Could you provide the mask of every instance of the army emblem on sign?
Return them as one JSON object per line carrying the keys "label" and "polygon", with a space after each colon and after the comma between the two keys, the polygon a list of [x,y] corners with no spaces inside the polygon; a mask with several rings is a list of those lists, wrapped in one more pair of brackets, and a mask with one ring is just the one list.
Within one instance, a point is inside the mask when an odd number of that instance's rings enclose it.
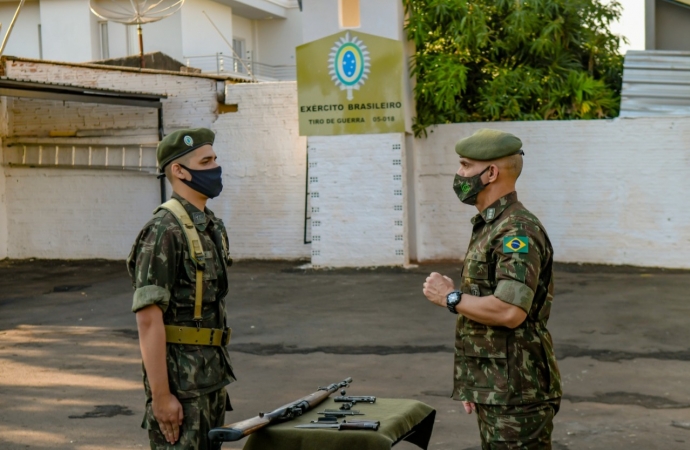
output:
{"label": "army emblem on sign", "polygon": [[366,80],[370,71],[370,54],[362,40],[354,36],[350,37],[349,31],[345,36],[336,41],[329,56],[329,74],[336,85],[342,90],[347,90],[347,100],[353,100],[353,90],[359,90]]}

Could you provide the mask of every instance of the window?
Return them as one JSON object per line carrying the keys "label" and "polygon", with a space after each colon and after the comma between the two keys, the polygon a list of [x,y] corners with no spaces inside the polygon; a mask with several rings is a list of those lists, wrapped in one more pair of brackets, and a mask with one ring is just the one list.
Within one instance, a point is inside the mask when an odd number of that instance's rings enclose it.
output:
{"label": "window", "polygon": [[[233,38],[232,44],[235,55],[233,55],[233,71],[237,73],[245,73],[246,71],[242,62],[238,59],[239,57],[242,61],[247,59],[246,50],[246,43],[244,39],[237,38]],[[245,60],[245,65],[247,62]]]}
{"label": "window", "polygon": [[339,0],[339,12],[340,28],[355,28],[360,27],[360,0]]}
{"label": "window", "polygon": [[100,43],[100,55],[101,59],[109,59],[109,53],[108,30],[108,21],[99,21],[98,23]]}

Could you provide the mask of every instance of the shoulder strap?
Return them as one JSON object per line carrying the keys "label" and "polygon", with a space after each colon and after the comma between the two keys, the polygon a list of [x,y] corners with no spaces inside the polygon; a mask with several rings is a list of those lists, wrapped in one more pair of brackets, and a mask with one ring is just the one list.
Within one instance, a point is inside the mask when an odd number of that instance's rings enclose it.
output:
{"label": "shoulder strap", "polygon": [[194,319],[198,324],[202,320],[203,274],[205,267],[205,258],[203,248],[197,230],[187,212],[183,206],[178,200],[173,198],[158,207],[169,211],[176,218],[186,238],[189,249],[190,256],[194,262],[196,267],[195,305],[194,310]]}

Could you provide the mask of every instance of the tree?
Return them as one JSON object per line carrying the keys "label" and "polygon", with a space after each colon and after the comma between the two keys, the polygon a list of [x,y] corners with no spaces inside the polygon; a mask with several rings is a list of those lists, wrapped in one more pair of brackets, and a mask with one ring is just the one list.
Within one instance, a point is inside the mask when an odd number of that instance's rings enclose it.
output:
{"label": "tree", "polygon": [[620,37],[610,32],[609,25],[621,15],[621,4],[616,0],[604,5],[600,0],[403,0],[407,12],[406,33],[417,49],[411,60],[412,75],[416,77],[415,95],[417,114],[413,127],[416,135],[425,134],[428,126],[435,124],[480,121],[590,119],[616,117],[619,111],[623,58],[619,52]]}

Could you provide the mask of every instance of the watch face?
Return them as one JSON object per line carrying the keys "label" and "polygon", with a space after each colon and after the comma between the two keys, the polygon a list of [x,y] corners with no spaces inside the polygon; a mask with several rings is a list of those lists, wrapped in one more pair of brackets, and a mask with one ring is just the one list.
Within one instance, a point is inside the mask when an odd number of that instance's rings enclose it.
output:
{"label": "watch face", "polygon": [[456,302],[458,299],[458,293],[456,292],[451,292],[453,293],[449,294],[448,298],[450,302]]}

